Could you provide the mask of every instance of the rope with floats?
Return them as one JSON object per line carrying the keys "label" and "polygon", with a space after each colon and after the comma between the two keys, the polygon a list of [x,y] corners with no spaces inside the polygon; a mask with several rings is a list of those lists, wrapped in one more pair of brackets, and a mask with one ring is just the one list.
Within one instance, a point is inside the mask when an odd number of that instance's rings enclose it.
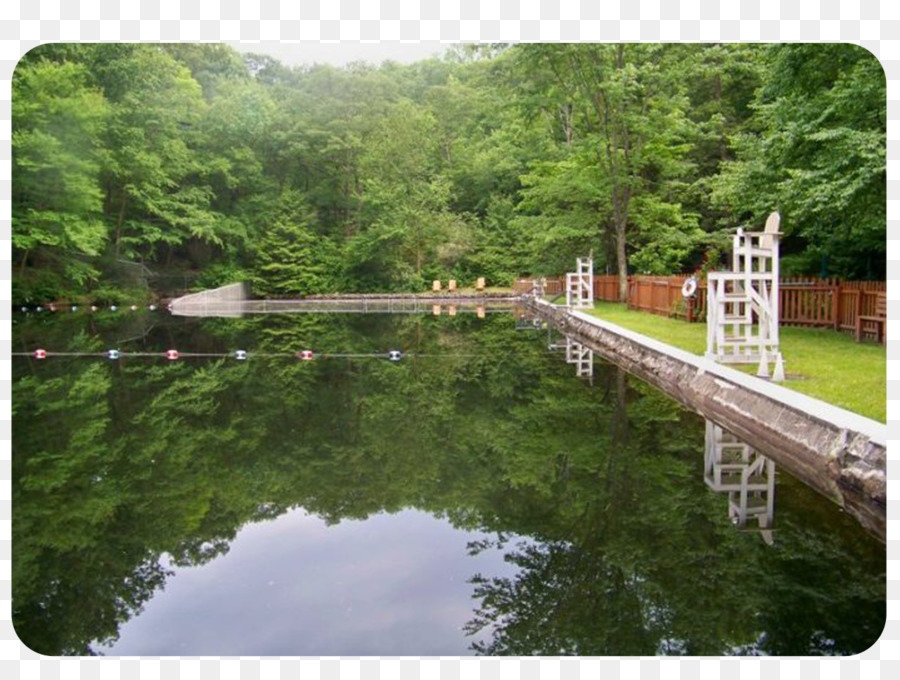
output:
{"label": "rope with floats", "polygon": [[[63,306],[59,306],[53,303],[48,304],[32,306],[23,305],[19,307],[19,311],[26,314],[48,312],[54,313],[62,310]],[[152,312],[158,309],[157,304],[150,304],[145,307],[141,305],[132,304],[122,310],[134,312],[146,310]],[[111,311],[114,312],[119,311],[120,307],[116,304],[112,304],[105,308],[92,304],[84,309],[93,312]],[[75,313],[83,309],[79,305],[74,304],[68,307],[70,312]]]}
{"label": "rope with floats", "polygon": [[474,354],[458,354],[404,353],[400,350],[392,349],[387,352],[355,353],[326,352],[316,353],[311,350],[302,350],[295,352],[249,352],[245,350],[237,350],[230,352],[182,352],[176,349],[170,349],[163,352],[126,352],[115,348],[99,352],[79,352],[51,351],[41,348],[28,352],[11,352],[11,357],[27,357],[39,360],[45,360],[52,357],[71,358],[105,358],[109,360],[117,360],[127,358],[163,358],[169,361],[201,358],[224,359],[231,358],[241,362],[252,358],[272,359],[289,358],[305,361],[332,359],[386,359],[392,362],[398,362],[405,358],[470,358],[486,355]]}

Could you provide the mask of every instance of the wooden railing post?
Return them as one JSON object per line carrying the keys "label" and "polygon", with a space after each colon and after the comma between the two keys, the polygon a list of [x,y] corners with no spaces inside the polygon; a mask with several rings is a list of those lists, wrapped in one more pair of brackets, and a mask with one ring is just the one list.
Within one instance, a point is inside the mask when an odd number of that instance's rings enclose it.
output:
{"label": "wooden railing post", "polygon": [[841,297],[842,293],[840,284],[839,282],[832,287],[832,314],[833,330],[839,330],[840,322],[840,313]]}
{"label": "wooden railing post", "polygon": [[858,324],[858,320],[863,314],[863,290],[860,288],[855,291],[856,295],[855,316],[853,320],[853,327],[856,328]]}

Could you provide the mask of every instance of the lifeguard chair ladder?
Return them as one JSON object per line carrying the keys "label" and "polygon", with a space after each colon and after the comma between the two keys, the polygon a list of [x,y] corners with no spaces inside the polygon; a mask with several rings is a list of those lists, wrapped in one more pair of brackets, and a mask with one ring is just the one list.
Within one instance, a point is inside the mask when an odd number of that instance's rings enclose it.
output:
{"label": "lifeguard chair ladder", "polygon": [[775,211],[769,215],[763,232],[748,232],[738,229],[733,239],[732,271],[710,273],[707,278],[707,357],[723,363],[759,363],[759,376],[768,377],[768,361],[775,361],[774,380],[783,380],[783,363],[779,346],[779,214]]}
{"label": "lifeguard chair ladder", "polygon": [[576,259],[576,272],[566,273],[566,306],[571,307],[593,307],[593,264],[592,257]]}

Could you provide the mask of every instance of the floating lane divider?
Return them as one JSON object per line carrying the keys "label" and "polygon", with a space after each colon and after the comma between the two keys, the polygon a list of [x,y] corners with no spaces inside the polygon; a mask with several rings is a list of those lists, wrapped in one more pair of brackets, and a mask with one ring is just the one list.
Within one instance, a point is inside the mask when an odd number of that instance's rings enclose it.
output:
{"label": "floating lane divider", "polygon": [[467,358],[485,356],[477,354],[441,354],[419,353],[404,354],[401,350],[391,350],[387,352],[367,353],[316,353],[311,350],[303,350],[292,353],[250,352],[243,350],[222,353],[212,352],[181,352],[176,349],[170,349],[163,352],[124,352],[118,349],[111,349],[100,352],[52,352],[42,347],[29,352],[11,352],[12,357],[29,357],[39,360],[43,360],[53,357],[78,358],[105,358],[109,360],[118,360],[122,358],[164,358],[169,361],[193,358],[232,358],[236,360],[243,361],[251,357],[264,358],[292,358],[304,361],[311,361],[319,359],[369,359],[386,359],[392,362],[398,362],[405,358],[427,357],[432,358]]}
{"label": "floating lane divider", "polygon": [[[45,305],[39,305],[32,307],[23,305],[18,308],[23,313],[35,312],[39,313],[45,311],[54,312],[58,311],[59,307],[53,303]],[[134,312],[143,309],[150,311],[156,311],[159,307],[155,304],[151,304],[145,307],[141,305],[132,304],[128,306],[128,310]],[[104,311],[104,308],[94,304],[92,304],[87,308],[92,312]],[[74,313],[79,311],[80,307],[74,303],[69,309]],[[114,312],[119,310],[118,305],[112,304],[107,309]]]}

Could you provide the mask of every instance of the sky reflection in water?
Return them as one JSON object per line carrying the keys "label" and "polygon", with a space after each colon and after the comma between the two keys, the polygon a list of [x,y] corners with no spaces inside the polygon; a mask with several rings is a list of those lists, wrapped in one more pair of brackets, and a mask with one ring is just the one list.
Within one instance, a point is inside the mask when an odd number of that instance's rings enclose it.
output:
{"label": "sky reflection in water", "polygon": [[416,510],[376,515],[365,521],[347,521],[331,526],[299,509],[275,519],[243,528],[232,543],[229,553],[200,568],[176,568],[164,591],[155,596],[142,615],[123,625],[119,642],[103,649],[104,653],[121,655],[218,654],[225,648],[238,655],[468,655],[469,640],[461,630],[471,616],[471,575],[477,571],[497,576],[511,576],[517,570],[504,562],[502,551],[490,550],[472,558],[466,554],[467,542],[489,538],[486,534],[453,530],[448,522]]}

